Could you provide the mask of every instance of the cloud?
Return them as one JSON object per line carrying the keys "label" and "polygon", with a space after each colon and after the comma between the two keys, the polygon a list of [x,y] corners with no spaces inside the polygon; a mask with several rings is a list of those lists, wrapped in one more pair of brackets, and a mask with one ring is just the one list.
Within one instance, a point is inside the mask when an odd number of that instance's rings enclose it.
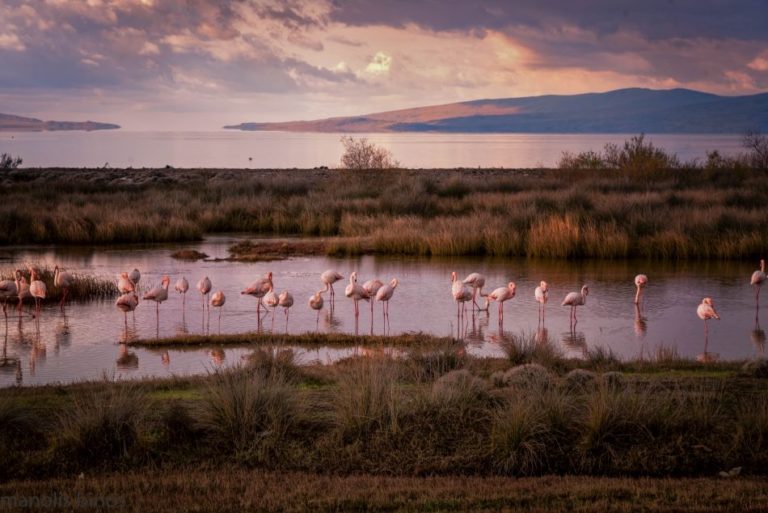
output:
{"label": "cloud", "polygon": [[380,75],[388,73],[392,64],[392,57],[383,51],[377,51],[373,58],[368,64],[365,69],[366,72],[376,75]]}

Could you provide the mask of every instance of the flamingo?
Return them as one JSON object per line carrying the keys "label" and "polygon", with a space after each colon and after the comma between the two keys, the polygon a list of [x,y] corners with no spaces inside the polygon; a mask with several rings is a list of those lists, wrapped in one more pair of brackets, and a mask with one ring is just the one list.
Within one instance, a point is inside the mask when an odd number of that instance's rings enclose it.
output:
{"label": "flamingo", "polygon": [[384,317],[388,317],[389,314],[388,311],[389,300],[393,297],[394,292],[399,283],[398,278],[393,278],[389,284],[385,284],[379,288],[375,298],[378,301],[382,303],[382,310]]}
{"label": "flamingo", "polygon": [[635,298],[634,303],[639,305],[644,287],[647,285],[648,279],[646,275],[642,274],[639,274],[635,277],[634,282],[637,288],[636,294]]}
{"label": "flamingo", "polygon": [[274,323],[275,311],[278,305],[279,301],[277,294],[275,294],[273,285],[270,283],[269,289],[267,293],[263,296],[263,302],[265,306],[272,309],[272,318]]}
{"label": "flamingo", "polygon": [[451,272],[452,290],[452,298],[456,301],[457,305],[457,316],[460,315],[460,311],[461,305],[472,298],[472,294],[466,286],[462,282],[458,280],[456,272]]}
{"label": "flamingo", "polygon": [[705,331],[705,338],[708,334],[708,319],[714,319],[720,320],[720,316],[716,311],[712,302],[712,298],[708,297],[704,297],[702,301],[697,308],[697,313],[698,317],[704,321]]}
{"label": "flamingo", "polygon": [[218,324],[219,322],[219,332],[220,328],[222,308],[225,303],[226,299],[225,295],[221,289],[212,294],[210,301],[210,305],[219,309]]}
{"label": "flamingo", "polygon": [[589,290],[587,285],[583,285],[580,292],[572,292],[566,295],[566,296],[562,303],[562,306],[571,306],[571,322],[573,325],[577,321],[576,314],[576,306],[582,306],[586,304],[586,300]]}
{"label": "flamingo", "polygon": [[0,282],[0,298],[3,302],[3,309],[4,315],[7,322],[7,303],[10,298],[14,298],[18,297],[18,288],[16,280],[4,280]]}
{"label": "flamingo", "polygon": [[465,285],[469,285],[472,289],[472,294],[473,308],[476,306],[480,311],[481,309],[476,301],[476,297],[479,292],[480,297],[485,297],[482,293],[482,289],[486,282],[485,276],[479,273],[471,273],[461,282]]}
{"label": "flamingo", "polygon": [[384,284],[378,278],[374,278],[365,282],[362,287],[366,292],[371,299],[370,303],[371,311],[371,315],[373,319],[373,311],[375,299],[378,291]]}
{"label": "flamingo", "polygon": [[260,310],[262,302],[262,299],[269,290],[273,288],[272,278],[273,274],[269,271],[264,277],[257,280],[248,287],[240,292],[243,294],[252,295],[258,299],[257,308],[257,313],[260,319]]}
{"label": "flamingo", "polygon": [[32,296],[35,300],[35,316],[39,316],[41,307],[41,302],[46,298],[47,292],[46,286],[44,282],[38,279],[38,275],[35,269],[31,268],[31,271],[29,291]]}
{"label": "flamingo", "polygon": [[326,290],[319,290],[309,298],[308,304],[311,309],[317,311],[317,316],[316,325],[319,324],[319,318],[321,309],[322,310],[324,302],[322,294]]}
{"label": "flamingo", "polygon": [[170,278],[166,275],[162,277],[161,285],[153,288],[144,295],[143,300],[151,300],[156,302],[156,311],[158,323],[159,323],[159,305],[163,302],[168,299],[168,289],[170,282]]}
{"label": "flamingo", "polygon": [[197,284],[197,290],[201,293],[203,302],[203,309],[205,310],[207,295],[211,290],[212,286],[211,280],[205,275]]}
{"label": "flamingo", "polygon": [[178,293],[182,294],[183,302],[183,308],[185,305],[185,300],[186,294],[189,289],[189,284],[185,277],[181,277],[175,284],[175,289]]}
{"label": "flamingo", "polygon": [[129,278],[135,286],[138,286],[138,284],[141,278],[141,274],[137,268],[135,268],[129,273]]}
{"label": "flamingo", "polygon": [[760,263],[760,269],[753,272],[750,283],[751,285],[756,287],[756,306],[759,301],[759,296],[762,284],[766,280],[765,265],[765,260],[761,258]]}
{"label": "flamingo", "polygon": [[136,291],[136,286],[129,276],[127,272],[123,272],[119,275],[118,284],[118,290],[121,294],[125,294]]}
{"label": "flamingo", "polygon": [[66,271],[61,270],[57,264],[54,268],[54,285],[59,288],[61,288],[63,292],[60,305],[62,309],[69,293],[69,289],[73,286],[74,282],[74,278],[71,274]]}
{"label": "flamingo", "polygon": [[492,301],[498,301],[498,310],[499,322],[503,321],[503,303],[508,300],[514,298],[516,293],[516,286],[514,282],[509,282],[506,287],[501,287],[496,289],[486,296],[486,310],[491,300]]}
{"label": "flamingo", "polygon": [[116,301],[115,306],[124,313],[125,317],[125,322],[126,330],[127,332],[127,313],[135,310],[139,303],[139,299],[135,292],[131,292],[122,295],[118,297]]}
{"label": "flamingo", "polygon": [[357,283],[357,272],[352,272],[349,277],[350,282],[345,289],[345,293],[346,297],[354,299],[355,317],[359,317],[359,309],[358,302],[361,300],[370,301],[370,297],[363,287]]}
{"label": "flamingo", "polygon": [[294,305],[294,299],[291,293],[287,291],[284,291],[279,294],[278,299],[278,305],[284,308],[285,315],[286,319],[286,327],[288,320],[289,313],[289,309]]}
{"label": "flamingo", "polygon": [[16,280],[18,295],[19,302],[18,307],[19,314],[21,314],[23,307],[23,301],[26,299],[30,299],[32,298],[26,278],[22,274],[21,270],[17,270],[16,275],[17,279]]}
{"label": "flamingo", "polygon": [[546,281],[541,281],[538,287],[535,288],[534,295],[535,299],[539,304],[539,319],[542,320],[544,319],[545,311],[545,306],[548,300],[548,285]]}
{"label": "flamingo", "polygon": [[335,293],[332,284],[344,278],[341,274],[333,270],[329,269],[322,273],[320,277],[321,282],[325,284],[326,287],[324,291],[330,290],[330,295],[332,302],[335,297]]}

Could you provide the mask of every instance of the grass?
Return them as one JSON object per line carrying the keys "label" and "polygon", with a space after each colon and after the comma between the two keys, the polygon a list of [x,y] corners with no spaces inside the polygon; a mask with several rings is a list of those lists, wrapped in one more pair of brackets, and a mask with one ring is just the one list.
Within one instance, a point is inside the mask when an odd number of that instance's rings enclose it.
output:
{"label": "grass", "polygon": [[235,249],[235,258],[278,258],[303,252],[342,255],[366,252],[421,255],[476,255],[587,258],[607,258],[714,259],[758,257],[768,251],[768,236],[763,229],[762,207],[768,200],[765,170],[734,167],[661,166],[657,162],[652,173],[621,169],[344,171],[340,170],[253,171],[243,170],[80,170],[34,169],[14,170],[5,188],[6,200],[0,208],[0,244],[56,243],[65,244],[141,243],[197,240],[207,233],[242,232],[264,235],[323,237],[323,241],[242,245]]}
{"label": "grass", "polygon": [[[148,512],[179,511],[239,512],[245,509],[258,511],[313,512],[365,511],[373,512],[454,511],[516,511],[536,513],[567,511],[580,512],[600,511],[621,513],[638,511],[659,512],[756,512],[768,509],[768,494],[762,478],[738,478],[727,480],[716,478],[674,479],[642,478],[638,479],[570,476],[552,476],[533,478],[446,476],[420,478],[364,475],[333,475],[293,472],[273,472],[236,467],[221,469],[193,468],[87,475],[82,479],[65,477],[42,481],[15,481],[0,485],[0,497],[16,497],[51,496],[56,493],[89,498],[110,497],[122,510]],[[42,507],[29,507],[27,511],[50,511]]]}
{"label": "grass", "polygon": [[[84,301],[114,298],[118,293],[116,281],[99,276],[76,273],[71,273],[74,279],[74,283],[69,289],[68,301]],[[45,283],[47,292],[45,302],[50,303],[58,302],[61,298],[63,291],[54,285],[54,270],[49,267],[37,267],[39,273],[37,277]],[[17,268],[5,268],[0,271],[0,280],[15,280],[15,272]],[[26,269],[21,269],[29,284],[30,280],[29,274]]]}

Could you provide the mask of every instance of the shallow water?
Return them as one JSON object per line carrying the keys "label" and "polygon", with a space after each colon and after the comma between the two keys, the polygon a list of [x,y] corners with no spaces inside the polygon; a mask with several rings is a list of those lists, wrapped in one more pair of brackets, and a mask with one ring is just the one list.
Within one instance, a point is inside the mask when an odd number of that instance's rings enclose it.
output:
{"label": "shallow water", "polygon": [[[57,166],[66,167],[161,167],[166,166],[195,168],[206,167],[233,168],[309,168],[317,166],[338,167],[342,149],[339,134],[221,131],[205,132],[135,132],[121,130],[86,132],[0,133],[0,151],[23,157],[25,167]],[[556,165],[564,152],[601,151],[606,143],[621,144],[635,134],[390,134],[355,134],[387,148],[403,166],[416,168],[487,167],[529,168]],[[725,156],[744,151],[740,146],[741,136],[717,134],[647,134],[648,140],[687,161],[706,158],[706,151],[717,150]]]}
{"label": "shallow water", "polygon": [[[213,257],[224,257],[237,236],[216,236],[199,243],[133,248],[5,248],[0,255],[0,268],[27,262],[64,265],[69,271],[115,277],[118,272],[140,268],[142,290],[158,283],[163,274],[171,275],[171,298],[160,306],[158,320],[154,303],[143,301],[126,322],[111,300],[69,304],[62,313],[55,304],[44,308],[40,320],[12,315],[2,328],[5,356],[19,360],[20,364],[0,367],[0,386],[38,384],[95,379],[105,375],[125,378],[203,373],[219,365],[238,364],[254,347],[199,348],[167,351],[125,346],[119,343],[127,338],[167,337],[180,333],[236,333],[258,330],[299,334],[307,331],[388,334],[422,331],[442,336],[458,336],[466,340],[468,353],[480,355],[503,355],[500,342],[520,334],[549,338],[567,354],[577,356],[596,346],[610,347],[619,357],[651,356],[659,346],[675,348],[682,356],[694,358],[706,352],[709,358],[741,359],[764,353],[765,334],[756,324],[755,296],[748,279],[756,266],[750,262],[698,262],[668,263],[625,261],[548,261],[520,259],[375,257],[345,258],[311,257],[256,263],[199,261],[190,263],[172,259],[169,254],[181,248],[194,248]],[[390,329],[383,324],[380,304],[375,304],[373,318],[368,304],[364,303],[356,326],[352,301],[342,296],[346,281],[338,282],[334,313],[329,310],[329,297],[317,323],[316,313],[307,306],[308,297],[321,287],[319,273],[331,267],[346,275],[357,269],[362,282],[374,276],[386,281],[398,276],[400,283],[390,304]],[[459,323],[450,294],[450,271],[465,276],[474,270],[487,275],[486,292],[515,280],[518,295],[506,303],[503,326],[498,323],[496,305]],[[287,323],[281,309],[258,324],[255,299],[238,292],[266,271],[273,271],[276,290],[290,290],[296,298]],[[204,274],[211,278],[214,290],[222,289],[227,296],[219,327],[217,310],[203,316],[201,296],[193,286]],[[579,308],[577,326],[571,331],[568,308],[559,305],[567,292],[578,290],[583,282],[591,286],[586,306]],[[299,360],[329,362],[362,350],[357,348],[296,349]],[[696,307],[704,295],[712,296],[723,321],[711,323],[706,348],[703,323],[696,315]],[[541,279],[549,281],[551,291],[543,330],[538,327],[537,305],[532,291]],[[640,271],[650,276],[640,319],[635,310],[633,276]],[[192,284],[184,304],[172,285],[183,274]]]}

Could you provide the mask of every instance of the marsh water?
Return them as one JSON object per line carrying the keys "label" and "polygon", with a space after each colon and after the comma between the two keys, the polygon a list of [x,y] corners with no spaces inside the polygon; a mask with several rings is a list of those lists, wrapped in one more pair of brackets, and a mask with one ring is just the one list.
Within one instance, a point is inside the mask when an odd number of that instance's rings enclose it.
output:
{"label": "marsh water", "polygon": [[[338,167],[341,152],[340,134],[268,132],[247,132],[228,130],[204,132],[137,132],[119,130],[87,132],[0,133],[0,152],[23,157],[25,167],[157,167],[218,168],[308,168],[319,166]],[[606,143],[621,144],[635,134],[455,134],[382,133],[376,134],[354,134],[387,148],[403,166],[416,168],[491,167],[523,168],[556,166],[563,152],[601,151]],[[649,134],[646,139],[684,160],[705,159],[707,151],[717,150],[725,156],[742,152],[740,135],[714,134]]]}
{"label": "marsh water", "polygon": [[[749,278],[757,263],[734,261],[697,261],[674,263],[639,261],[587,261],[461,258],[422,258],[366,256],[358,258],[303,257],[256,263],[221,261],[184,262],[171,258],[171,252],[188,247],[218,258],[228,257],[227,248],[241,237],[215,236],[198,243],[137,247],[58,248],[54,247],[6,248],[0,254],[0,267],[8,268],[30,262],[63,266],[74,273],[85,273],[116,279],[117,273],[137,268],[143,273],[139,286],[144,290],[158,283],[165,273],[172,278],[170,298],[160,306],[158,319],[154,302],[142,302],[127,321],[111,300],[67,304],[63,312],[57,305],[45,306],[38,320],[12,312],[0,330],[4,358],[19,363],[0,367],[0,386],[41,384],[113,377],[117,379],[204,373],[218,366],[238,364],[254,348],[233,346],[159,350],[124,345],[126,339],[201,333],[238,333],[256,331],[297,334],[312,331],[389,335],[421,331],[440,336],[456,336],[465,341],[467,353],[492,356],[503,355],[502,343],[517,335],[550,340],[568,355],[579,356],[591,348],[604,346],[622,358],[651,357],[659,347],[674,348],[681,356],[696,358],[706,353],[706,359],[742,359],[764,354],[765,336],[758,321],[768,322],[765,312],[758,314]],[[318,275],[330,267],[346,276],[355,269],[363,281],[376,276],[385,282],[396,276],[400,281],[390,305],[390,326],[384,324],[380,304],[374,304],[373,317],[368,304],[363,303],[356,323],[351,300],[342,295],[346,281],[338,282],[333,312],[328,297],[319,318],[307,305],[310,294],[322,287]],[[462,276],[478,270],[487,276],[486,292],[514,280],[518,295],[505,304],[504,324],[499,323],[496,307],[458,319],[450,293],[451,270]],[[239,294],[242,289],[267,271],[273,272],[276,290],[290,290],[296,299],[287,321],[281,309],[257,321],[255,298]],[[223,289],[227,297],[219,322],[217,309],[203,315],[202,298],[193,285],[205,275],[213,281],[213,290]],[[295,348],[299,362],[331,362],[365,348]],[[568,308],[559,305],[567,292],[578,290],[583,283],[591,286],[586,305],[578,310],[578,323],[571,329]],[[705,340],[703,323],[696,315],[696,307],[703,296],[712,296],[723,320],[710,323],[709,337]],[[544,326],[540,325],[533,290],[542,278],[551,284]],[[648,275],[649,281],[640,315],[633,304],[633,277],[640,271]],[[185,301],[173,291],[173,283],[182,275],[192,284]]]}

